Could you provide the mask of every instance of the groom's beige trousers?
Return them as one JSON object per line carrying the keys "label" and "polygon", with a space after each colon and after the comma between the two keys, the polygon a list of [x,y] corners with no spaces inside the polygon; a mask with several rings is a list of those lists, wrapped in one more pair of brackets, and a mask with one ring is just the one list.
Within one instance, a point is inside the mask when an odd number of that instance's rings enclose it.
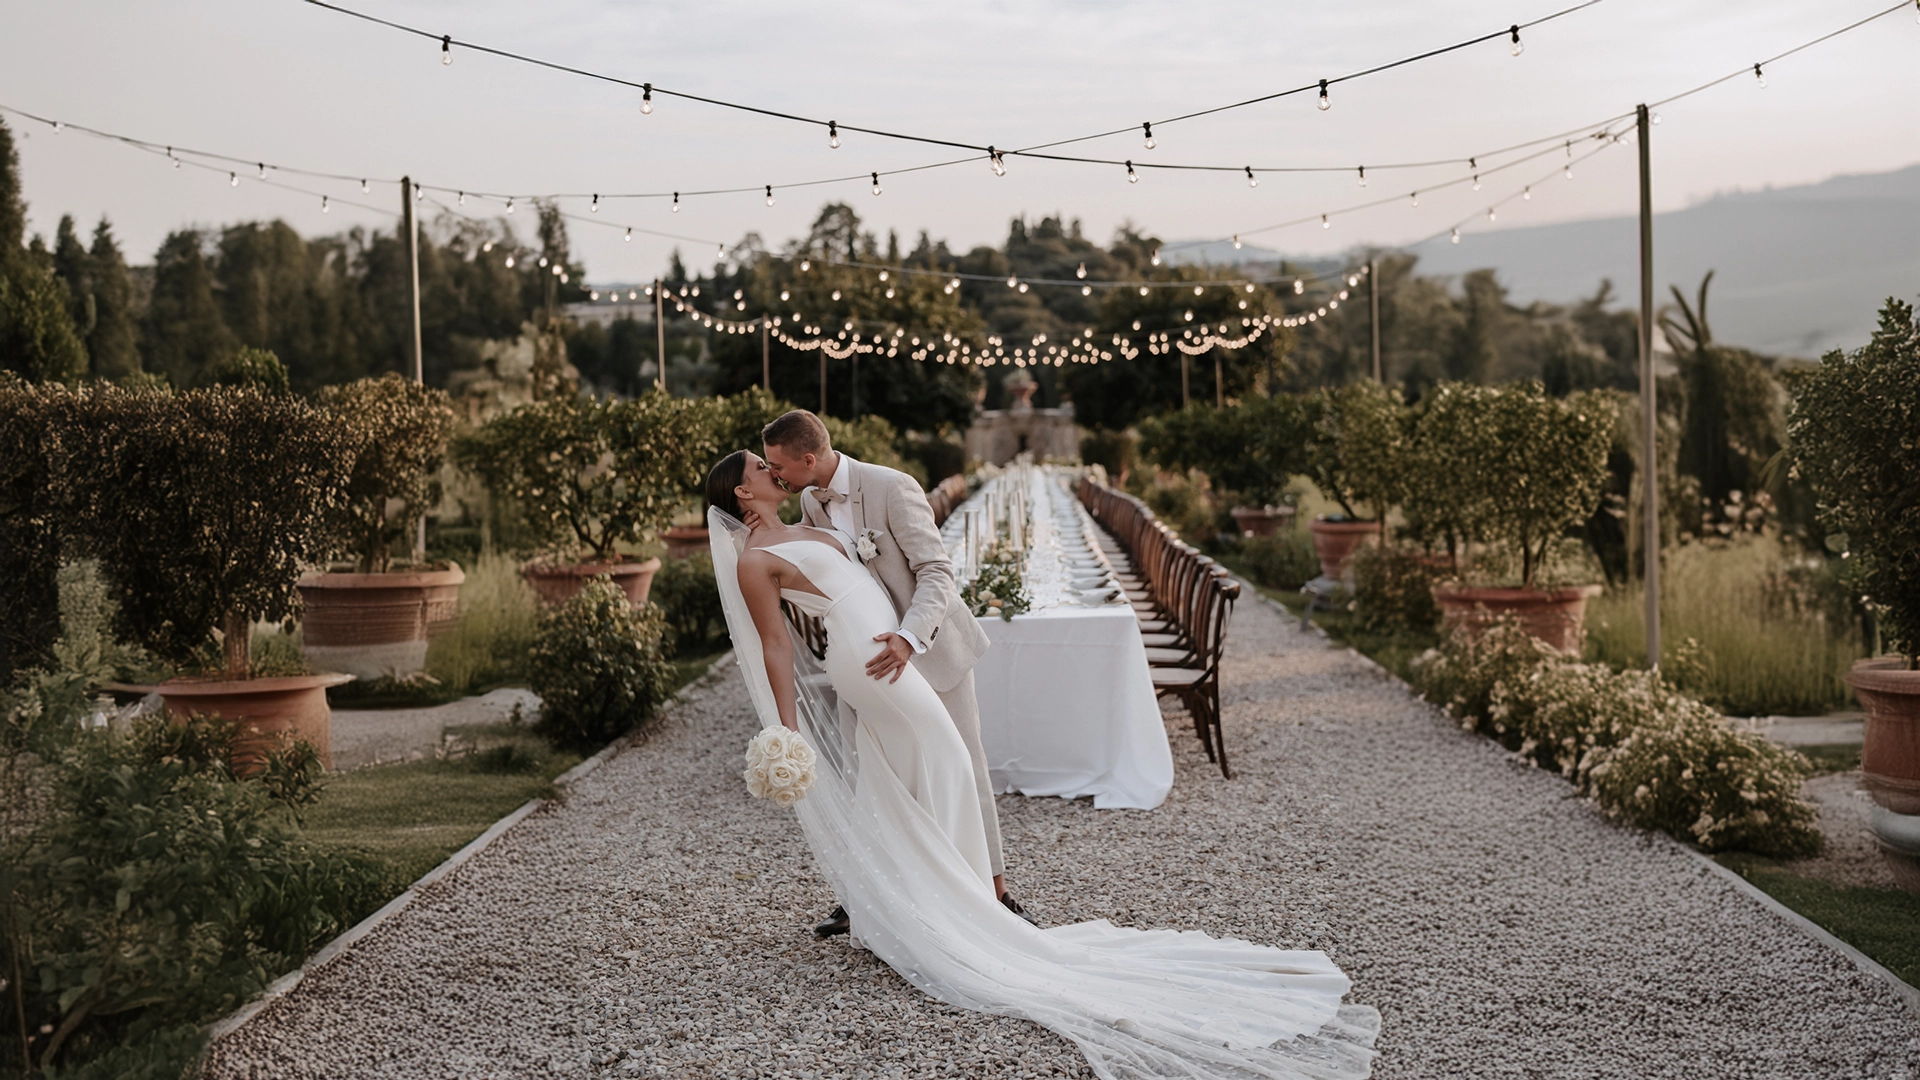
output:
{"label": "groom's beige trousers", "polygon": [[969,669],[955,686],[938,695],[954,722],[971,758],[981,810],[991,868],[995,877],[1004,874],[1005,867],[995,799],[980,731],[980,723],[973,672]]}

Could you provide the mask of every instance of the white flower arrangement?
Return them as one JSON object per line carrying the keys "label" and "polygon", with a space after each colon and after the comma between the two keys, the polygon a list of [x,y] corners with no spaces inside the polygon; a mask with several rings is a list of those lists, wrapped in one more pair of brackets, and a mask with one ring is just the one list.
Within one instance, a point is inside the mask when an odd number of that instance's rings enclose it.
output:
{"label": "white flower arrangement", "polygon": [[879,534],[876,530],[870,528],[861,531],[856,538],[855,545],[857,555],[863,564],[877,557],[878,551],[876,540]]}
{"label": "white flower arrangement", "polygon": [[749,743],[745,755],[747,766],[743,776],[751,796],[770,800],[782,807],[790,807],[806,795],[816,780],[816,753],[799,733],[780,725],[763,728]]}

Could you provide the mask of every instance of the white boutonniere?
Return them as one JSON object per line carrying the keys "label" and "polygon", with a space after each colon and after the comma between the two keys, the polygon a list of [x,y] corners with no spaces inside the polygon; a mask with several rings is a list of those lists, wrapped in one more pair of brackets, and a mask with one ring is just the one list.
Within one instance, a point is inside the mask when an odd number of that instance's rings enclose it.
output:
{"label": "white boutonniere", "polygon": [[877,530],[867,529],[861,531],[856,538],[855,545],[857,555],[862,563],[866,563],[877,557],[878,551],[875,541],[879,534]]}

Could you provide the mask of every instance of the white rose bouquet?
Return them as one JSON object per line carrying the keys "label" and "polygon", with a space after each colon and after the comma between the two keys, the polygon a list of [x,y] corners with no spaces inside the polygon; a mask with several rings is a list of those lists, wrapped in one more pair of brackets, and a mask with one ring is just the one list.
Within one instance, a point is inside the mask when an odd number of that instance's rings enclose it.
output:
{"label": "white rose bouquet", "polygon": [[745,754],[747,766],[743,776],[751,796],[770,800],[782,807],[790,807],[807,793],[816,779],[816,753],[800,734],[781,725],[763,728],[749,743]]}

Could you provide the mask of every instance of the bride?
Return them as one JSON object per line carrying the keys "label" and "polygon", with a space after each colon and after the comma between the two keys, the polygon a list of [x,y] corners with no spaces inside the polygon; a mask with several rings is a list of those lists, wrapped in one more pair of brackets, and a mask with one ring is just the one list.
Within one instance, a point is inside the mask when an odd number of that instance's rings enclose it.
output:
{"label": "bride", "polygon": [[[1285,950],[1189,931],[1127,929],[1099,920],[1041,931],[996,901],[970,758],[935,691],[910,664],[886,682],[868,677],[860,649],[834,643],[865,643],[896,628],[898,618],[883,589],[851,555],[852,540],[832,531],[782,524],[777,511],[788,495],[758,456],[742,449],[716,463],[705,483],[715,572],[737,658],[761,722],[800,732],[819,757],[818,780],[795,808],[810,848],[850,918],[853,937],[919,989],[951,1005],[1034,1021],[1076,1042],[1097,1075],[1112,1080],[1182,1077],[1337,1079],[1368,1076],[1379,1019],[1373,1008],[1341,1004],[1350,982],[1322,952]],[[825,622],[825,656],[793,643],[781,601]]]}

